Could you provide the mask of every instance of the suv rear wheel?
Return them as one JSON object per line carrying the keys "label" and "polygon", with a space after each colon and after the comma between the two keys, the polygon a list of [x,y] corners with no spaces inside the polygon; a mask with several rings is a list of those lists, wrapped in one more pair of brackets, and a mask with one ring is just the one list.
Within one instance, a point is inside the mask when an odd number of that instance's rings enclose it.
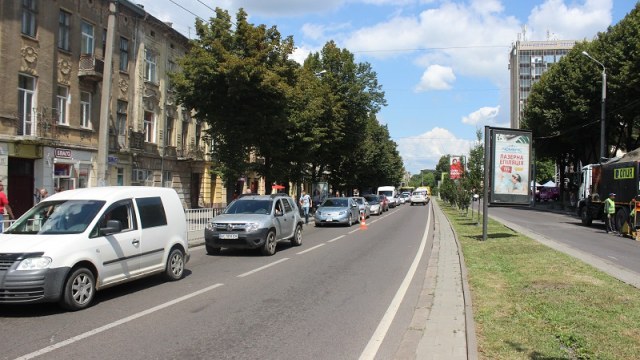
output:
{"label": "suv rear wheel", "polygon": [[298,224],[300,225],[297,225],[292,238],[291,239],[291,244],[294,246],[300,246],[302,243],[302,225]]}

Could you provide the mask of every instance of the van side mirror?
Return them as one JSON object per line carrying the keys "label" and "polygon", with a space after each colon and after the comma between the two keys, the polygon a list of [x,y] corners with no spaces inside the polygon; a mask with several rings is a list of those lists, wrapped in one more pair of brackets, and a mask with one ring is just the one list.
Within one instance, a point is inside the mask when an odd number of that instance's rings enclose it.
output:
{"label": "van side mirror", "polygon": [[118,220],[108,220],[105,228],[100,228],[100,232],[104,235],[110,235],[116,233],[118,233],[122,231],[122,225],[120,221]]}

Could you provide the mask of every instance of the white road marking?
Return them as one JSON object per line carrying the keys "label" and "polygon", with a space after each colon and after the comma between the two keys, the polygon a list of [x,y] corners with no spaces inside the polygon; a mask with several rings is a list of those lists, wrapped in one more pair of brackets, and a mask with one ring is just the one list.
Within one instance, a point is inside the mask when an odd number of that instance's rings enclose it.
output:
{"label": "white road marking", "polygon": [[616,261],[618,261],[618,259],[616,257],[612,256],[607,256],[610,258]]}
{"label": "white road marking", "polygon": [[242,278],[260,271],[280,263],[285,261],[290,259],[288,258],[284,258],[274,262],[258,268],[242,274],[237,276],[237,277]]}
{"label": "white road marking", "polygon": [[181,297],[129,316],[108,324],[57,343],[17,358],[17,360],[22,360],[31,359],[71,344],[113,328],[168,307],[195,297],[219,287],[223,286],[225,284],[218,283]]}
{"label": "white road marking", "polygon": [[355,232],[360,230],[360,228],[356,228],[356,229],[349,231],[348,234],[351,234]]}
{"label": "white road marking", "polygon": [[409,287],[411,281],[417,270],[418,265],[421,260],[426,243],[431,220],[432,216],[429,216],[419,248],[413,261],[405,277],[377,328],[361,355],[359,359],[364,360],[374,359],[389,329],[402,301]]}
{"label": "white road marking", "polygon": [[333,239],[327,241],[327,243],[330,243],[338,240],[344,237],[345,237],[345,235],[341,235]]}
{"label": "white road marking", "polygon": [[316,249],[325,245],[324,243],[317,245],[308,249],[301,251],[297,253],[298,255],[306,253]]}

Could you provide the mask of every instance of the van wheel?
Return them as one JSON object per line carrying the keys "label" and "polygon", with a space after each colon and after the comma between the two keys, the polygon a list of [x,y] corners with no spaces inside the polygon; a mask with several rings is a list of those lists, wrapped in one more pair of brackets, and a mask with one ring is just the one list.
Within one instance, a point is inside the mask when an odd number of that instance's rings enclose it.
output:
{"label": "van wheel", "polygon": [[184,273],[184,264],[185,266],[184,258],[184,254],[181,249],[176,248],[171,251],[167,261],[165,272],[165,278],[170,281],[178,280],[182,278]]}
{"label": "van wheel", "polygon": [[217,255],[221,253],[221,248],[208,245],[205,244],[206,253],[209,255]]}
{"label": "van wheel", "polygon": [[271,256],[275,254],[276,250],[276,244],[277,246],[275,233],[273,230],[268,233],[266,238],[265,243],[261,249],[261,253],[266,256]]}
{"label": "van wheel", "polygon": [[292,238],[291,239],[291,244],[294,246],[300,246],[302,243],[302,234],[303,230],[302,229],[302,225],[297,225]]}
{"label": "van wheel", "polygon": [[582,224],[586,226],[591,226],[592,222],[592,219],[590,215],[588,205],[587,207],[586,205],[582,207],[580,211],[580,216]]}
{"label": "van wheel", "polygon": [[92,272],[83,266],[78,268],[74,269],[67,279],[64,286],[62,297],[60,301],[60,305],[67,310],[74,311],[85,309],[90,305],[95,295],[96,290],[95,285],[95,278]]}

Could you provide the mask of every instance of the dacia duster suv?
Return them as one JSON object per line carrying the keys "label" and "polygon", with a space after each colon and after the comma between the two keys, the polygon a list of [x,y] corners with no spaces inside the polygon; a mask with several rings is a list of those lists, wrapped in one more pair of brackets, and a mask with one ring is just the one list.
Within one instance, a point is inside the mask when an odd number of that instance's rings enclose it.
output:
{"label": "dacia duster suv", "polygon": [[303,221],[299,209],[291,197],[280,193],[268,195],[254,195],[244,196],[235,200],[226,208],[222,214],[215,216],[205,229],[205,246],[208,254],[219,254],[222,248],[243,249],[260,249],[263,255],[275,255],[277,242],[290,239],[292,245],[297,246],[302,245]]}

